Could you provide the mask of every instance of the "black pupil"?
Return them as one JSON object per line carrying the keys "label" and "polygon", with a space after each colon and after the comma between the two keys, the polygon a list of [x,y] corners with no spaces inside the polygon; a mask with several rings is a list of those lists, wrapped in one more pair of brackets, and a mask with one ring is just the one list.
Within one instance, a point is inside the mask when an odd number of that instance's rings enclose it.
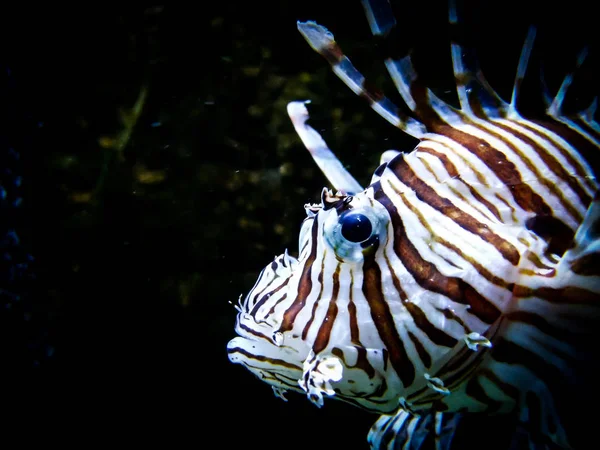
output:
{"label": "black pupil", "polygon": [[365,241],[371,236],[372,230],[372,225],[369,219],[365,215],[356,213],[343,216],[340,220],[341,224],[341,230],[342,236],[350,242],[359,243]]}

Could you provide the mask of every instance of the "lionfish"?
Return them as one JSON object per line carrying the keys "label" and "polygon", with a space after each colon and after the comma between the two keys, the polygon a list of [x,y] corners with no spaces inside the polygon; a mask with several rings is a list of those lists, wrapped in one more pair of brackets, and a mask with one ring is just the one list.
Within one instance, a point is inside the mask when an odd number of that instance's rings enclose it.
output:
{"label": "lionfish", "polygon": [[[536,31],[530,28],[518,64],[510,102],[495,93],[461,42],[451,41],[451,53],[459,107],[444,102],[422,83],[409,55],[384,62],[411,115],[404,114],[386,97],[367,88],[365,80],[325,28],[311,21],[298,23],[299,31],[312,47],[328,61],[336,75],[380,115],[420,142],[411,152],[385,151],[366,190],[349,174],[314,128],[309,126],[305,102],[291,102],[287,109],[298,135],[337,192],[324,188],[320,203],[304,205],[307,216],[300,227],[298,259],[285,252],[264,268],[252,289],[238,306],[235,338],[227,346],[230,361],[241,364],[270,385],[279,397],[289,390],[303,393],[319,407],[330,396],[381,415],[367,436],[372,448],[419,449],[429,445],[441,450],[457,445],[457,431],[479,418],[507,426],[495,434],[511,433],[507,443],[512,448],[577,448],[591,432],[593,420],[580,413],[582,404],[596,402],[594,364],[598,356],[596,328],[600,325],[600,285],[599,190],[593,163],[600,147],[600,128],[593,118],[597,102],[571,116],[561,111],[574,72],[568,74],[554,97],[545,92],[546,112],[541,119],[525,117],[517,105]],[[396,24],[388,0],[362,0],[371,30],[375,36],[387,36]],[[450,1],[449,24],[459,23],[456,4]]]}

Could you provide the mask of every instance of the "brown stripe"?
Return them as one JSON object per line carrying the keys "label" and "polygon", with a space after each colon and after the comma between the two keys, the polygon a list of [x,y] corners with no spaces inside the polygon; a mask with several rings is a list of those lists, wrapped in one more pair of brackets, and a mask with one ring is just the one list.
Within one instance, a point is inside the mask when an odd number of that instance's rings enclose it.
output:
{"label": "brown stripe", "polygon": [[252,288],[249,292],[253,294],[252,297],[248,297],[248,305],[252,304],[254,305],[257,301],[261,294],[269,288],[270,283],[266,283],[264,287],[260,291],[254,292],[261,283],[263,279],[268,272],[271,267],[267,266],[261,272],[257,280]]}
{"label": "brown stripe", "polygon": [[261,299],[257,302],[254,305],[250,314],[253,318],[254,317],[260,307],[268,300],[274,295],[282,289],[287,286],[288,283],[290,279],[289,276],[282,284],[272,291],[263,295]]}
{"label": "brown stripe", "polygon": [[595,141],[600,141],[600,134],[597,129],[592,126],[587,120],[583,120],[580,116],[576,115],[570,118],[571,122],[583,129],[583,131],[590,135],[591,138],[597,140]]}
{"label": "brown stripe", "polygon": [[478,376],[485,377],[491,382],[508,397],[516,401],[518,400],[520,393],[518,388],[510,384],[503,381],[499,378],[497,374],[490,369],[486,368],[482,368],[478,373]]}
{"label": "brown stripe", "polygon": [[271,358],[264,356],[250,353],[243,349],[238,347],[232,348],[227,348],[228,354],[236,353],[240,353],[248,358],[263,362],[266,362],[274,366],[279,366],[299,371],[302,371],[302,368],[290,363],[285,360]]}
{"label": "brown stripe", "polygon": [[[487,348],[483,348],[476,351],[470,350],[466,344],[458,347],[452,354],[449,360],[434,375],[440,377],[444,382],[445,387],[452,391],[458,386],[470,378],[474,374],[485,357],[491,349]],[[415,404],[420,403],[424,393],[426,397],[431,397],[430,390],[425,387],[423,389],[408,396],[408,400],[413,401]],[[500,321],[497,321],[483,335],[492,342],[498,332]],[[443,398],[442,394],[439,398]]]}
{"label": "brown stripe", "polygon": [[348,310],[349,314],[350,325],[351,341],[354,345],[361,346],[360,337],[360,333],[357,321],[357,313],[356,306],[353,301],[354,281],[354,274],[351,268],[350,275],[349,300]]}
{"label": "brown stripe", "polygon": [[[537,155],[543,160],[545,164],[558,178],[567,183],[577,196],[580,202],[587,207],[592,198],[586,193],[578,182],[578,179],[569,174],[558,160],[542,145],[537,144],[534,140],[528,137],[522,133],[502,123],[493,122],[494,126],[498,127],[513,135],[533,148]],[[552,149],[564,155],[566,152],[557,146]],[[543,139],[553,144],[545,134]],[[571,156],[569,163],[575,162]],[[518,121],[514,121],[518,125],[522,124]],[[561,198],[561,201],[566,200]],[[579,175],[582,177],[585,175]]]}
{"label": "brown stripe", "polygon": [[[500,336],[494,346],[493,353],[493,357],[495,361],[513,366],[519,365],[534,373],[536,377],[543,381],[551,390],[553,387],[560,389],[561,385],[569,378],[560,368],[544,358],[543,356],[519,345]],[[536,347],[544,343],[536,340]],[[560,359],[567,354],[562,354],[559,357]],[[566,370],[571,372],[571,366]],[[575,364],[574,368],[579,366]],[[552,351],[552,348],[547,351]],[[572,358],[574,362],[575,358]]]}
{"label": "brown stripe", "polygon": [[470,192],[476,200],[485,206],[499,221],[504,222],[498,210],[495,205],[488,201],[481,195],[471,186],[465,183],[468,187]]}
{"label": "brown stripe", "polygon": [[[543,317],[535,313],[524,311],[516,311],[506,314],[506,319],[512,322],[520,322],[534,327],[545,334],[554,338],[558,339],[561,343],[566,344],[573,343],[580,339],[580,334],[575,330],[571,331],[571,330],[554,326]],[[576,355],[576,349],[573,347],[573,354]],[[562,357],[569,357],[563,354]],[[556,354],[556,349],[552,351]]]}
{"label": "brown stripe", "polygon": [[591,253],[578,258],[571,262],[571,270],[579,275],[586,276],[595,276],[600,277],[600,253],[594,252],[596,253]]}
{"label": "brown stripe", "polygon": [[414,366],[410,360],[394,324],[394,319],[386,302],[382,293],[381,274],[379,267],[375,261],[374,251],[368,253],[365,257],[363,267],[363,292],[368,303],[372,319],[375,325],[379,335],[389,354],[391,364],[403,383],[404,387],[410,386],[414,382],[415,376]]}
{"label": "brown stripe", "polygon": [[451,348],[457,343],[456,339],[434,326],[429,320],[424,312],[415,304],[408,301],[403,304],[412,317],[416,326],[424,332],[433,343],[443,346]]}
{"label": "brown stripe", "polygon": [[285,301],[287,297],[287,292],[286,292],[276,301],[266,314],[265,313],[264,320],[265,320],[275,312],[275,309],[280,303]]}
{"label": "brown stripe", "polygon": [[412,332],[408,331],[406,332],[413,343],[421,361],[425,367],[429,369],[432,363],[432,359],[429,353],[423,345],[415,335]]}
{"label": "brown stripe", "polygon": [[530,288],[523,286],[515,286],[514,297],[525,298],[536,297],[557,304],[586,305],[600,308],[600,294],[579,287],[571,286],[560,288],[543,287],[537,288]]}
{"label": "brown stripe", "polygon": [[541,261],[538,255],[530,251],[527,255],[527,260],[534,264],[536,268],[546,270],[555,270],[555,269],[549,266],[548,266]]}
{"label": "brown stripe", "polygon": [[394,251],[419,285],[427,290],[441,294],[458,303],[471,305],[469,312],[484,322],[490,324],[494,322],[500,315],[500,311],[472,287],[462,279],[454,277],[447,277],[441,274],[433,264],[422,259],[418,252],[408,237],[402,221],[396,208],[393,203],[385,194],[378,182],[373,185],[376,199],[386,208],[391,218],[394,231]]}
{"label": "brown stripe", "polygon": [[359,97],[364,99],[370,104],[377,103],[385,99],[385,96],[381,90],[374,84],[369,81],[364,77],[361,87],[363,91],[359,95]]}
{"label": "brown stripe", "polygon": [[[535,374],[536,378],[546,385],[549,392],[556,393],[565,388],[569,378],[556,366],[539,355],[531,351],[501,337],[494,344],[493,357],[495,361],[513,366],[522,366]],[[537,389],[544,389],[539,385]]]}
{"label": "brown stripe", "polygon": [[[600,166],[598,163],[598,147],[588,140],[583,136],[566,125],[550,118],[544,120],[531,120],[538,125],[553,132],[567,142],[590,164],[597,179],[600,175]],[[549,135],[543,134],[541,136],[552,141],[555,146],[567,160],[570,165],[575,168],[576,174],[582,182],[583,182],[591,189],[596,189],[596,182],[588,177],[589,173],[586,170],[575,158],[568,149],[564,148]],[[539,131],[527,124],[527,121],[519,124],[540,135]]]}
{"label": "brown stripe", "polygon": [[317,336],[313,345],[313,350],[315,354],[319,353],[327,346],[334,323],[338,312],[337,301],[340,285],[339,281],[340,271],[340,264],[338,263],[335,270],[332,281],[333,285],[332,289],[332,293],[326,315],[317,333]]}
{"label": "brown stripe", "polygon": [[357,312],[353,297],[354,287],[354,273],[351,267],[350,271],[349,300],[348,308],[350,329],[351,337],[351,342],[354,344],[357,351],[357,360],[355,366],[352,366],[362,370],[372,379],[375,375],[375,370],[368,360],[366,350],[360,341],[360,332],[357,319]]}
{"label": "brown stripe", "polygon": [[442,313],[446,319],[452,320],[456,322],[465,330],[465,334],[469,334],[473,331],[468,326],[452,309],[448,308],[443,308],[443,309],[436,307],[436,309]]}
{"label": "brown stripe", "polygon": [[[575,220],[580,221],[582,220],[582,215],[564,196],[562,191],[556,184],[544,177],[540,171],[519,147],[515,145],[499,134],[492,129],[484,127],[480,124],[470,123],[470,125],[478,129],[484,133],[488,134],[501,141],[514,152],[523,164],[534,174],[535,178],[539,183],[547,188],[559,201],[563,207]],[[529,141],[538,155],[543,158],[539,153],[534,142],[523,136],[523,138]],[[518,133],[513,132],[513,135]]]}
{"label": "brown stripe", "polygon": [[509,282],[498,276],[489,271],[474,258],[470,256],[464,254],[459,248],[447,241],[442,238],[436,237],[435,240],[446,247],[462,257],[466,261],[470,263],[477,271],[481,276],[491,283],[497,286],[505,289],[509,291],[512,291],[514,287],[514,283]]}
{"label": "brown stripe", "polygon": [[[404,194],[398,193],[402,198],[405,204],[418,218],[420,223],[425,227],[432,237],[434,241],[448,248],[468,262],[478,271],[480,275],[493,284],[508,290],[512,291],[514,284],[507,281],[495,275],[489,271],[482,265],[472,257],[463,253],[458,247],[437,235],[427,221],[422,213],[416,207],[406,200]],[[452,262],[444,258],[450,265],[457,267]]]}
{"label": "brown stripe", "polygon": [[511,214],[511,218],[514,223],[517,223],[518,221],[516,214],[515,208],[503,197],[500,194],[496,193],[493,195],[500,201],[510,210]]}
{"label": "brown stripe", "polygon": [[[349,368],[356,368],[361,370],[366,373],[371,380],[376,374],[375,370],[368,360],[366,353],[366,349],[361,346],[356,346],[355,348],[357,352],[357,359],[355,365],[350,365],[346,360],[343,350],[335,346],[331,351],[334,355],[341,359],[344,365]],[[350,383],[353,381],[348,379],[347,381]]]}
{"label": "brown stripe", "polygon": [[245,325],[241,322],[237,325],[246,332],[261,339],[263,339],[271,343],[273,342],[272,338],[265,335]]}
{"label": "brown stripe", "polygon": [[308,238],[304,243],[302,248],[299,253],[300,256],[304,251],[309,242]]}
{"label": "brown stripe", "polygon": [[[418,151],[428,153],[438,158],[445,168],[449,176],[456,179],[460,179],[460,176],[455,166],[446,155],[430,148],[422,146],[428,141],[423,141],[418,147]],[[501,222],[502,218],[498,210],[494,204],[488,201],[482,196],[470,185],[461,180],[461,182],[467,187],[474,198],[482,204]]]}
{"label": "brown stripe", "polygon": [[493,413],[498,411],[503,406],[503,402],[495,400],[488,396],[481,384],[479,379],[476,377],[471,379],[466,383],[465,393],[466,395],[487,406],[485,411],[489,413]]}
{"label": "brown stripe", "polygon": [[504,154],[491,146],[488,142],[480,138],[461,131],[446,124],[433,126],[432,131],[436,133],[447,137],[455,141],[472,153],[490,169],[496,176],[500,180],[513,192],[513,197],[522,209],[539,214],[551,215],[551,209],[535,191],[526,183],[522,179],[514,164],[508,160]]}
{"label": "brown stripe", "polygon": [[279,331],[283,332],[291,330],[293,327],[295,319],[299,312],[304,308],[306,300],[312,289],[311,273],[313,264],[316,258],[318,230],[318,221],[314,221],[312,228],[312,235],[311,250],[305,264],[299,281],[298,290],[298,295],[290,307],[286,311],[283,316],[283,319]]}
{"label": "brown stripe", "polygon": [[[480,212],[485,215],[486,213],[481,211],[479,205],[475,204],[456,188],[452,183],[448,183],[442,182],[427,160],[424,158],[419,158],[420,161],[430,173],[433,178],[435,178],[436,182],[440,184],[444,183],[447,187],[456,197],[472,206]],[[464,183],[463,182],[463,186],[467,187],[472,194],[475,194],[480,197],[472,187]],[[422,149],[419,145],[419,151]]]}
{"label": "brown stripe", "polygon": [[443,379],[446,388],[452,390],[466,380],[475,372],[483,357],[489,350],[488,348],[481,349],[475,352],[465,345],[451,357],[437,374],[437,376]]}
{"label": "brown stripe", "polygon": [[319,54],[320,54],[327,60],[330,65],[335,66],[341,62],[344,58],[344,54],[338,44],[333,40],[328,46],[322,47],[317,50]]}
{"label": "brown stripe", "polygon": [[402,287],[400,281],[397,276],[390,262],[386,251],[383,252],[384,259],[389,271],[395,291],[397,292],[400,299],[403,303],[407,301],[408,297]]}
{"label": "brown stripe", "polygon": [[307,335],[314,320],[315,316],[316,310],[322,297],[324,286],[323,282],[323,278],[325,267],[325,259],[326,253],[324,249],[321,258],[321,265],[320,270],[318,274],[317,281],[319,284],[319,292],[316,299],[313,305],[310,318],[306,324],[301,334],[302,340],[306,340]]}
{"label": "brown stripe", "polygon": [[[431,101],[429,95],[429,90],[424,82],[420,79],[419,74],[415,73],[416,78],[412,79],[410,85],[410,93],[415,103],[414,113],[420,122],[425,125],[428,131],[430,132],[444,123],[438,114],[431,105]],[[409,56],[405,57],[410,60]],[[412,59],[410,63],[412,66]]]}
{"label": "brown stripe", "polygon": [[[464,229],[478,236],[485,241],[495,246],[505,259],[515,265],[519,263],[520,256],[518,251],[514,246],[491,231],[489,227],[473,218],[473,217],[454,205],[450,200],[437,194],[434,190],[417,176],[410,167],[404,158],[397,157],[388,165],[401,182],[410,188],[413,189],[418,199],[429,205],[451,219]],[[389,186],[397,192],[393,185]]]}

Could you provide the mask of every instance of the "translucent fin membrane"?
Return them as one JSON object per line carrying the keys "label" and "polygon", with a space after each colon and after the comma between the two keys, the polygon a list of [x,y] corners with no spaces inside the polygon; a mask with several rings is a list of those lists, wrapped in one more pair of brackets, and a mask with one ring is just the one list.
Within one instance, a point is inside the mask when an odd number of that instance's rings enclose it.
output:
{"label": "translucent fin membrane", "polygon": [[[577,272],[576,267],[584,267],[588,264],[594,264],[593,261],[600,262],[600,190],[596,195],[589,207],[585,217],[574,238],[573,247],[565,254],[562,262],[569,265]],[[591,289],[596,291],[600,290],[600,285],[598,285],[599,278],[595,278],[595,289],[593,285]]]}
{"label": "translucent fin membrane", "polygon": [[[453,40],[451,44],[451,53],[453,65],[453,70],[456,83],[458,97],[461,109],[465,113],[469,115],[473,114],[470,103],[469,102],[467,85],[471,79],[471,74],[463,60],[463,50],[460,44]],[[458,23],[458,19],[456,5],[455,1],[451,1],[449,9],[449,23],[453,28]]]}
{"label": "translucent fin membrane", "polygon": [[560,116],[563,103],[567,92],[573,81],[574,76],[575,72],[579,69],[585,60],[587,56],[588,52],[588,48],[583,48],[579,54],[576,61],[576,65],[572,72],[568,73],[563,80],[559,89],[551,104],[548,107],[548,114],[554,117]]}
{"label": "translucent fin membrane", "polygon": [[584,47],[577,56],[575,66],[570,72],[566,74],[555,96],[551,95],[549,87],[545,81],[544,72],[541,67],[540,74],[543,90],[543,96],[547,109],[547,114],[556,120],[564,124],[578,133],[595,146],[600,147],[600,126],[594,118],[597,105],[597,98],[594,98],[588,107],[577,114],[572,118],[563,114],[562,107],[570,86],[571,86],[578,70],[583,64],[588,54],[588,48]]}
{"label": "translucent fin membrane", "polygon": [[335,41],[333,35],[325,28],[312,21],[298,23],[298,29],[313,49],[323,56],[330,64],[335,74],[356,94],[366,99],[374,110],[385,119],[408,134],[416,138],[422,137],[426,132],[424,125],[412,118],[405,115],[386,97],[381,93],[368,89],[365,85],[365,78],[352,64]]}
{"label": "translucent fin membrane", "polygon": [[391,448],[396,449],[418,449],[431,448],[437,450],[447,450],[452,448],[455,432],[462,418],[462,414],[442,413],[437,412],[421,415],[413,415],[405,411],[400,410],[393,416],[381,416],[372,427],[368,435],[368,441],[373,449]]}
{"label": "translucent fin membrane", "polygon": [[[410,55],[397,59],[389,58],[384,62],[393,81],[407,107],[414,113],[418,120],[405,115],[385,96],[366,87],[364,77],[343,53],[328,30],[314,22],[298,22],[298,28],[311,47],[327,59],[336,75],[358,95],[368,100],[372,108],[391,123],[413,137],[421,138],[434,122],[454,123],[465,117],[476,116],[481,118],[519,116],[518,107],[521,86],[526,73],[536,34],[536,27],[530,27],[523,46],[515,76],[510,103],[502,99],[489,84],[483,75],[472,50],[464,47],[453,38],[451,46],[453,69],[460,109],[455,108],[443,101],[422,84],[415,69]],[[556,96],[552,97],[546,87],[544,94],[550,116],[578,132],[595,145],[600,145],[600,127],[593,117],[596,103],[592,103],[588,109],[579,113],[574,120],[566,118],[560,110],[575,71],[583,62],[587,51],[583,51],[578,58],[576,69],[566,76]],[[388,0],[361,0],[372,33],[377,36],[386,36],[397,24]],[[452,29],[460,23],[456,0],[449,0],[449,23]]]}
{"label": "translucent fin membrane", "polygon": [[365,11],[368,22],[373,34],[376,35],[384,35],[390,32],[396,25],[396,21],[390,6],[388,0],[380,0],[370,1],[360,0]]}
{"label": "translucent fin membrane", "polygon": [[[430,89],[419,85],[418,75],[414,68],[410,55],[397,59],[387,58],[385,64],[393,81],[407,106],[424,122],[428,115],[426,110],[432,110],[439,117],[446,121],[456,118],[458,111],[435,95]],[[385,35],[396,25],[390,5],[387,0],[368,1],[363,0],[362,4],[365,10],[372,33],[377,36]],[[413,92],[419,92],[420,98],[415,98]]]}
{"label": "translucent fin membrane", "polygon": [[474,50],[464,46],[457,42],[456,37],[459,33],[455,32],[460,22],[459,12],[455,0],[449,0],[449,23],[452,31],[451,52],[455,82],[461,111],[468,116],[477,116],[482,118],[504,116],[508,114],[509,104],[500,97],[487,81],[477,61]]}
{"label": "translucent fin membrane", "polygon": [[524,43],[517,68],[511,98],[510,109],[510,113],[517,114],[517,104],[523,79],[524,79],[527,67],[535,39],[536,31],[535,27],[530,27]]}
{"label": "translucent fin membrane", "polygon": [[596,112],[598,102],[598,98],[597,97],[592,100],[592,101],[590,105],[580,114],[581,119],[588,123],[593,124],[598,128],[598,123],[594,121],[594,116]]}

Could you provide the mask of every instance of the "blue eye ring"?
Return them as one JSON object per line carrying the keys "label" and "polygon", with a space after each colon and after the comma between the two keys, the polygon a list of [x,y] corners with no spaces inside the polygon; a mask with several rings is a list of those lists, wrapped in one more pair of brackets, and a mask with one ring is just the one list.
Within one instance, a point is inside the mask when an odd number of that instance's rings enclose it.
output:
{"label": "blue eye ring", "polygon": [[340,216],[339,221],[341,235],[348,241],[354,243],[361,243],[367,241],[371,236],[373,232],[373,225],[370,219],[365,215],[359,212],[348,211]]}

